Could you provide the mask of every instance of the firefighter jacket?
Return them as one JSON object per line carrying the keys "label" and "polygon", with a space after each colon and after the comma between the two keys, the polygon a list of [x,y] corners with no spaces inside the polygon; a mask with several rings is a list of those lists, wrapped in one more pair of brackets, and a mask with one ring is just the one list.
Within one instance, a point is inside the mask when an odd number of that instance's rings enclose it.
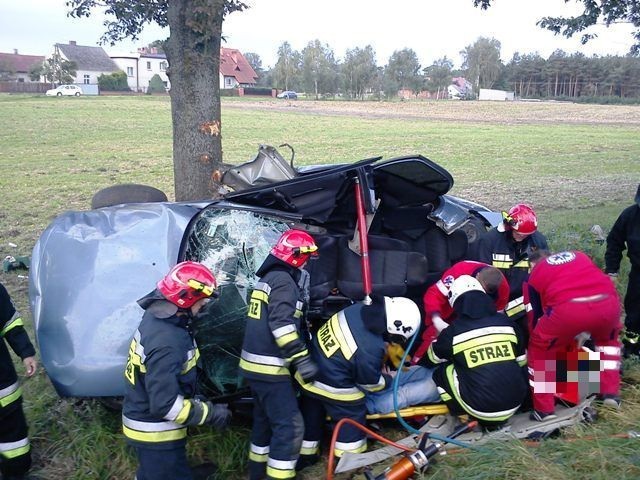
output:
{"label": "firefighter jacket", "polygon": [[617,273],[619,268],[626,242],[627,254],[633,268],[640,270],[640,205],[635,204],[622,211],[612,228],[607,237],[607,246],[605,254],[605,269],[606,273]]}
{"label": "firefighter jacket", "polygon": [[148,307],[131,342],[125,373],[126,388],[123,409],[123,431],[130,444],[158,449],[174,448],[186,444],[187,426],[203,424],[208,412],[208,406],[195,398],[197,386],[197,365],[199,352],[189,326],[190,316],[167,301],[157,300]]}
{"label": "firefighter jacket", "polygon": [[510,290],[509,302],[505,308],[505,312],[509,317],[516,318],[524,317],[525,312],[522,285],[527,279],[530,269],[529,254],[536,250],[548,250],[546,238],[539,232],[534,232],[519,243],[514,240],[510,231],[500,232],[497,228],[493,228],[478,240],[477,252],[475,260],[486,263],[500,269],[508,281]]}
{"label": "firefighter jacket", "polygon": [[479,291],[472,291],[462,295],[455,303],[457,317],[455,322],[441,332],[437,340],[432,343],[421,363],[427,366],[437,365],[433,377],[443,402],[453,401],[470,415],[481,421],[499,423],[505,421],[515,413],[524,399],[528,388],[523,368],[526,364],[525,350],[518,326],[504,314],[496,312],[495,305],[489,296]]}
{"label": "firefighter jacket", "polygon": [[531,329],[535,327],[538,318],[555,306],[579,298],[586,298],[597,295],[617,296],[616,286],[609,277],[600,270],[585,253],[577,251],[573,252],[569,251],[558,253],[543,259],[535,265],[526,284],[528,301],[527,308],[529,316],[529,324]]}
{"label": "firefighter jacket", "polygon": [[0,341],[0,418],[21,405],[20,399],[22,394],[17,375],[7,344],[11,346],[14,353],[22,359],[30,357],[35,355],[35,350],[25,330],[23,321],[19,313],[15,308],[7,291],[4,286],[0,283],[0,337],[5,341]]}
{"label": "firefighter jacket", "polygon": [[295,375],[305,392],[323,401],[345,404],[364,404],[365,392],[376,392],[386,387],[386,378],[381,374],[386,349],[383,334],[386,330],[386,317],[384,309],[384,302],[374,304],[369,306],[358,303],[346,308],[334,315],[320,328],[314,337],[310,349],[312,358],[319,367],[319,374],[313,382],[304,383],[298,374]]}
{"label": "firefighter jacket", "polygon": [[[489,266],[485,263],[467,260],[458,262],[444,272],[441,278],[435,284],[428,288],[423,298],[425,314],[425,325],[431,325],[431,318],[434,313],[438,314],[445,320],[451,320],[454,315],[453,308],[450,306],[448,296],[450,287],[454,280],[463,275],[475,276],[482,268]],[[502,282],[494,299],[497,310],[502,310],[506,307],[509,297],[509,285],[505,277]]]}
{"label": "firefighter jacket", "polygon": [[290,364],[297,359],[309,355],[305,338],[302,333],[303,299],[303,292],[299,285],[301,271],[270,255],[257,272],[261,279],[254,287],[249,304],[244,338],[239,366],[241,373],[245,378],[266,381],[290,381]]}

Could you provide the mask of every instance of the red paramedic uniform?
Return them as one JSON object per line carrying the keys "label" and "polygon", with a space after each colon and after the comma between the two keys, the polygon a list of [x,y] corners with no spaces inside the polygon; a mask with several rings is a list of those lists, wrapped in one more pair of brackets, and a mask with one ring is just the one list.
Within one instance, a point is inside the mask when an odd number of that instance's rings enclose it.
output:
{"label": "red paramedic uniform", "polygon": [[[453,308],[449,304],[448,296],[450,287],[454,280],[463,275],[475,276],[482,269],[491,266],[482,262],[465,260],[458,262],[444,272],[440,280],[428,288],[423,297],[425,315],[424,322],[425,328],[422,334],[421,342],[412,359],[412,363],[417,363],[424,355],[435,338],[437,338],[439,333],[432,321],[433,314],[439,314],[441,318],[450,324],[454,320],[455,316]],[[502,311],[507,305],[510,291],[508,281],[503,277],[502,282],[499,287],[495,301],[496,310]]]}
{"label": "red paramedic uniform", "polygon": [[549,364],[545,367],[545,360],[557,360],[575,343],[574,338],[582,332],[589,332],[600,356],[600,394],[618,395],[620,383],[620,343],[618,338],[621,327],[620,303],[614,283],[581,251],[557,253],[541,260],[535,265],[525,286],[525,302],[529,317],[530,336],[527,355],[529,364],[530,383],[533,388],[533,401],[535,410],[544,413],[554,413],[554,390],[541,382],[554,382],[548,374]]}

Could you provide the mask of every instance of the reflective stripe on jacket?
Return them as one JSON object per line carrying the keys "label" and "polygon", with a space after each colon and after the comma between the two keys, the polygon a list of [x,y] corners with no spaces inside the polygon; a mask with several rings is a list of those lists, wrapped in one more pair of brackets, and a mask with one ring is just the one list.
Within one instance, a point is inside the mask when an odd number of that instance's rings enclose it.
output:
{"label": "reflective stripe on jacket", "polygon": [[7,291],[4,286],[0,283],[0,412],[4,409],[14,409],[21,403],[17,402],[21,397],[21,389],[19,385],[18,378],[8,346],[13,350],[16,355],[22,359],[35,355],[35,350],[24,327],[23,321],[19,313],[15,308]]}
{"label": "reflective stripe on jacket", "polygon": [[509,302],[505,308],[505,313],[510,317],[517,318],[523,316],[525,312],[525,308],[523,300],[522,285],[527,279],[530,272],[529,253],[537,249],[544,250],[548,249],[546,238],[539,232],[535,232],[520,242],[515,242],[510,231],[499,232],[495,227],[479,238],[475,260],[486,263],[500,269],[508,281],[510,291]]}
{"label": "reflective stripe on jacket", "polygon": [[[129,443],[162,448],[185,441],[187,431],[185,424],[195,413],[193,400],[197,387],[197,377],[196,366],[200,355],[195,342],[187,326],[187,318],[174,315],[167,318],[158,318],[146,310],[140,325],[131,342],[128,359],[124,374],[127,385],[123,407],[123,431]],[[207,413],[198,411],[203,421]]]}
{"label": "reflective stripe on jacket", "polygon": [[305,384],[297,373],[296,378],[307,393],[324,400],[342,403],[364,403],[365,392],[375,392],[383,389],[386,383],[382,373],[382,364],[385,353],[385,345],[382,335],[374,333],[366,328],[363,319],[365,312],[362,304],[355,304],[332,316],[318,331],[313,340],[310,348],[312,357],[319,367],[318,377],[312,382]]}
{"label": "reflective stripe on jacket", "polygon": [[426,363],[440,365],[434,373],[433,378],[444,401],[454,399],[468,413],[478,419],[494,422],[499,422],[507,419],[517,410],[524,398],[527,391],[527,384],[523,368],[526,363],[526,359],[519,329],[508,317],[500,313],[495,313],[482,318],[473,319],[462,316],[442,332],[436,341],[432,343],[427,353]]}
{"label": "reflective stripe on jacket", "polygon": [[305,339],[301,333],[301,327],[303,307],[303,293],[296,280],[300,273],[297,269],[284,265],[276,265],[266,272],[255,286],[250,299],[239,367],[244,378],[266,381],[290,381],[289,365],[295,358],[309,354]]}

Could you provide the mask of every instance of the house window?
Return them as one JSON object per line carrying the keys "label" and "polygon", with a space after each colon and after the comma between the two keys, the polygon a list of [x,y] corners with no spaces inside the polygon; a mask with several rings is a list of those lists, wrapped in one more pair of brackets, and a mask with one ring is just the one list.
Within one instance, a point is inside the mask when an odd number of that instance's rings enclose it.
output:
{"label": "house window", "polygon": [[133,67],[127,67],[127,76],[129,77],[133,77]]}
{"label": "house window", "polygon": [[83,83],[86,84],[90,84],[90,76],[89,74],[85,74],[83,78]]}
{"label": "house window", "polygon": [[159,63],[160,69],[160,71],[164,71],[163,72],[167,70],[167,62],[163,61]]}
{"label": "house window", "polygon": [[234,86],[234,78],[232,77],[225,77],[225,86],[230,88]]}
{"label": "house window", "polygon": [[152,69],[151,64],[151,62],[149,61],[146,62],[147,68],[147,70],[151,71],[150,70]]}

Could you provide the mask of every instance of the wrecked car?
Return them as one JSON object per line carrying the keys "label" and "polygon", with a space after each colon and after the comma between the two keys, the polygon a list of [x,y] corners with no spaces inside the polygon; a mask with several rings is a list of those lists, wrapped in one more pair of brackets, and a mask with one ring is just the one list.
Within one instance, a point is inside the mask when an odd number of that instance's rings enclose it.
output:
{"label": "wrecked car", "polygon": [[[282,232],[292,227],[305,229],[315,237],[321,257],[307,266],[309,300],[308,323],[317,325],[343,307],[370,294],[409,296],[422,306],[421,295],[453,263],[463,258],[479,236],[499,220],[499,215],[480,205],[448,195],[454,180],[446,170],[420,154],[389,159],[371,158],[351,164],[313,167],[295,170],[271,147],[261,146],[256,160],[228,171],[222,181],[231,189],[219,200],[207,202],[166,202],[126,203],[89,210],[64,212],[45,229],[34,247],[30,275],[30,301],[42,362],[58,394],[65,397],[116,397],[124,394],[123,370],[131,338],[143,314],[136,300],[149,292],[170,267],[185,259],[204,263],[216,274],[221,294],[197,319],[194,328],[205,370],[203,385],[210,398],[232,399],[244,392],[237,370],[250,292],[257,280],[255,273]],[[363,277],[363,260],[366,256],[370,275]],[[365,247],[369,256],[359,255]]]}

